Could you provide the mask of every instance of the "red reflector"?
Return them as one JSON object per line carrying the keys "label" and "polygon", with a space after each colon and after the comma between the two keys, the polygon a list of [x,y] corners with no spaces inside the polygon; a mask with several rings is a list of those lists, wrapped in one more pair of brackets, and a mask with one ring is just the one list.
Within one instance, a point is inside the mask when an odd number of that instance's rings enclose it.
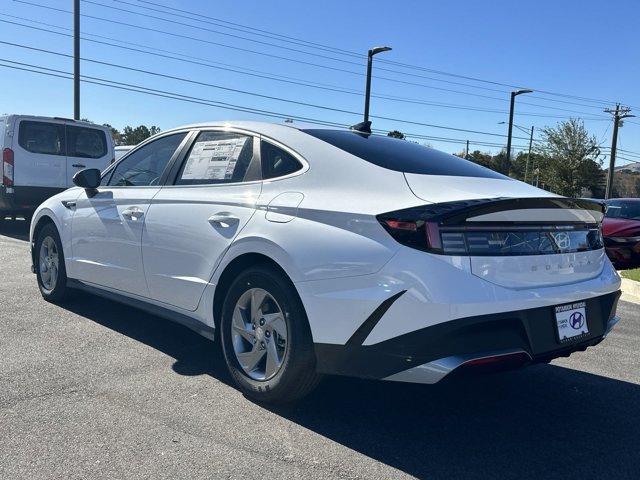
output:
{"label": "red reflector", "polygon": [[385,223],[390,227],[394,229],[410,231],[417,232],[417,225],[415,222],[411,222],[395,220],[385,220]]}
{"label": "red reflector", "polygon": [[9,148],[5,148],[3,151],[3,172],[2,181],[3,185],[9,187],[13,187],[14,175],[14,152]]}

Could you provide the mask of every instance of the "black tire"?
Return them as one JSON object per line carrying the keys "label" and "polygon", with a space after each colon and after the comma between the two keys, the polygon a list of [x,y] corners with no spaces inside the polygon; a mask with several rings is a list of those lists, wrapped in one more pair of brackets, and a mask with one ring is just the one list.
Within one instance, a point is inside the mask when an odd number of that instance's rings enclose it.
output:
{"label": "black tire", "polygon": [[[259,402],[276,404],[289,403],[301,398],[310,392],[318,383],[320,376],[316,371],[315,353],[311,333],[305,311],[293,284],[284,274],[267,265],[258,265],[249,268],[240,273],[231,285],[227,293],[223,304],[220,330],[224,357],[230,373],[237,385],[244,394]],[[257,380],[249,376],[241,366],[234,350],[232,335],[232,316],[237,303],[245,292],[254,288],[264,289],[277,302],[284,315],[287,326],[286,350],[280,368],[274,376],[265,380]]]}
{"label": "black tire", "polygon": [[[35,267],[39,289],[43,298],[47,301],[54,303],[61,303],[68,299],[69,295],[69,289],[67,286],[67,278],[65,266],[64,255],[59,234],[54,224],[50,223],[42,228],[37,237],[35,245]],[[55,246],[58,257],[57,273],[54,288],[47,288],[43,279],[43,271],[47,269],[42,267],[40,254],[42,245],[47,239],[51,239]]]}

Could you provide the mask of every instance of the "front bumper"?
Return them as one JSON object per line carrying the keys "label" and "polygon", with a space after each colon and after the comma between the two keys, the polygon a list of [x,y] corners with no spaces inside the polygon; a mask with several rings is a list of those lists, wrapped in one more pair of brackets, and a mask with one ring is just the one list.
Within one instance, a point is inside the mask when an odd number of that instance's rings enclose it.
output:
{"label": "front bumper", "polygon": [[620,291],[586,299],[588,334],[571,343],[561,343],[557,337],[554,306],[550,306],[462,318],[436,324],[374,344],[364,345],[362,341],[350,341],[343,345],[319,343],[315,344],[318,372],[369,378],[429,383],[434,383],[458,368],[473,360],[490,356],[521,354],[529,362],[546,362],[554,358],[561,357],[597,344],[605,337],[618,320],[615,314]]}

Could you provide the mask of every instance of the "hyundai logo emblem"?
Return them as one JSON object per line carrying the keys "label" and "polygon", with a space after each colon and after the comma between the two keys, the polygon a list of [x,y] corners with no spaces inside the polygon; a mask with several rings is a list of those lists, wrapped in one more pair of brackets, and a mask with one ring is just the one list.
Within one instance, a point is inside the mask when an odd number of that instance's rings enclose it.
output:
{"label": "hyundai logo emblem", "polygon": [[560,232],[558,233],[553,234],[554,239],[557,246],[561,251],[569,249],[571,245],[570,235],[564,232]]}
{"label": "hyundai logo emblem", "polygon": [[569,322],[572,328],[576,330],[581,329],[584,324],[585,321],[584,316],[581,312],[577,311],[571,314],[569,318]]}

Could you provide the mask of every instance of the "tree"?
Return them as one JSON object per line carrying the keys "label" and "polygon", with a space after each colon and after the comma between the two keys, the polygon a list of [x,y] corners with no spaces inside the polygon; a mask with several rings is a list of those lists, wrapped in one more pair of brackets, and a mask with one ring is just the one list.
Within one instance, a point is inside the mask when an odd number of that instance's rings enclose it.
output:
{"label": "tree", "polygon": [[595,136],[589,135],[582,120],[573,118],[566,121],[561,122],[555,127],[544,127],[541,134],[543,142],[536,147],[536,152],[542,156],[539,168],[540,182],[546,185],[553,192],[567,196],[579,196],[583,194],[583,187],[596,188],[601,183],[602,175],[601,165],[603,161],[598,159],[600,152]]}
{"label": "tree", "polygon": [[[535,178],[535,171],[543,162],[543,157],[539,154],[532,151],[529,158],[528,151],[520,151],[512,162],[509,174],[511,177],[519,180],[524,181],[525,177],[525,173],[527,173],[527,183],[533,183]],[[528,173],[527,170],[527,161],[528,163]]]}
{"label": "tree", "polygon": [[129,126],[124,127],[122,134],[122,144],[127,145],[135,145],[156,134],[161,131],[159,127],[154,126],[148,127],[144,125],[139,126],[134,128]]}
{"label": "tree", "polygon": [[122,145],[123,143],[122,135],[119,130],[118,130],[109,124],[106,123],[102,125],[108,128],[109,128],[112,137],[115,145],[118,146],[118,145]]}
{"label": "tree", "polygon": [[393,130],[393,131],[388,132],[387,136],[404,140],[406,138],[404,134],[401,132],[397,130]]}

